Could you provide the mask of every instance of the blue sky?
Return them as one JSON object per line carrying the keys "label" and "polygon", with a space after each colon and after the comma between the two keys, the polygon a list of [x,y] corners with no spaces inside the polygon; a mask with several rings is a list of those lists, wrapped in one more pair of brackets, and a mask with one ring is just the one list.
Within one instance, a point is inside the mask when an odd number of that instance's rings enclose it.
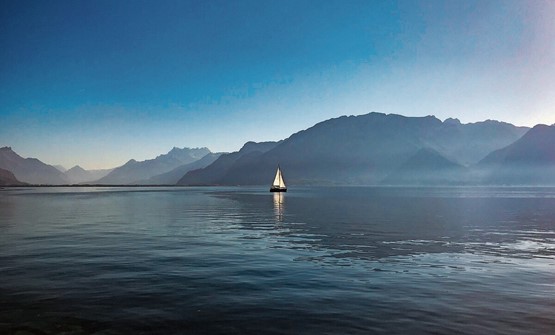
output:
{"label": "blue sky", "polygon": [[456,117],[466,122],[496,119],[523,125],[555,122],[555,3],[551,1],[262,1],[3,1],[0,7],[0,145],[8,145],[25,157],[36,157],[50,164],[79,165],[88,168],[114,167],[134,158],[139,160],[151,158],[176,146],[206,146],[215,151],[233,151],[249,140],[278,140],[328,118],[376,111],[414,116],[435,115],[439,118]]}

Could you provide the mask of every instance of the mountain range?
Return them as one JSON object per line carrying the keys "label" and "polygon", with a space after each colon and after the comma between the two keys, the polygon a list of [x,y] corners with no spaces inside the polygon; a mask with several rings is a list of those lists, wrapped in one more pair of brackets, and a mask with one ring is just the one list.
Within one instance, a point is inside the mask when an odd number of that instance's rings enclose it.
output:
{"label": "mountain range", "polygon": [[[210,165],[202,169],[193,170],[184,175],[177,183],[179,185],[218,185],[229,184],[229,174],[247,164],[261,155],[277,146],[278,142],[248,142],[237,152],[222,155]],[[249,176],[247,176],[245,184],[249,184]]]}
{"label": "mountain range", "polygon": [[[467,179],[466,169],[479,161],[494,150],[500,149],[518,140],[529,129],[491,120],[464,125],[454,118],[443,122],[433,116],[419,117],[408,117],[392,114],[372,113],[364,115],[335,118],[319,123],[308,129],[296,133],[267,150],[262,150],[254,154],[240,151],[221,158],[205,169],[189,172],[178,182],[183,185],[215,184],[222,185],[267,184],[272,180],[276,168],[279,163],[289,183],[300,184],[328,185],[332,184],[371,185],[389,183],[397,177],[406,180],[412,174],[411,183],[421,184],[426,183],[425,174],[437,172],[438,165],[450,165],[459,172],[446,173],[443,167],[443,180],[438,178],[437,182],[460,183]],[[220,161],[228,157],[234,157],[227,162]],[[419,169],[411,169],[417,163]]]}
{"label": "mountain range", "polygon": [[122,166],[112,169],[87,170],[77,165],[67,170],[61,165],[54,166],[46,164],[35,158],[22,158],[9,147],[2,147],[0,151],[0,169],[6,170],[2,174],[0,182],[4,185],[18,185],[26,183],[36,185],[103,184],[127,185],[134,184],[155,184],[174,185],[188,170],[201,168],[210,164],[221,154],[212,154],[208,148],[174,148],[167,153],[152,159],[139,162],[132,159]]}
{"label": "mountain range", "polygon": [[50,165],[46,164],[35,158],[23,158],[13,151],[11,147],[2,147],[0,150],[0,168],[10,171],[17,179],[17,180],[31,184],[40,184],[59,185],[68,184],[69,182],[68,178],[61,171]]}
{"label": "mountain range", "polygon": [[113,169],[86,170],[77,165],[64,172],[64,173],[68,179],[71,184],[75,184],[88,183],[95,181],[105,176],[110,173]]}
{"label": "mountain range", "polygon": [[221,153],[209,153],[201,158],[191,163],[181,165],[168,172],[167,172],[153,176],[148,179],[143,181],[139,181],[138,183],[144,185],[174,185],[188,172],[194,170],[203,168],[213,163],[217,159],[221,156]]}
{"label": "mountain range", "polygon": [[550,126],[544,125],[536,125],[521,138],[513,143],[501,149],[494,151],[487,156],[478,164],[477,169],[481,175],[481,183],[492,184],[515,185],[553,185],[555,182],[555,125]]}
{"label": "mountain range", "polygon": [[278,142],[247,142],[238,152],[215,154],[206,148],[176,148],[153,159],[138,162],[132,159],[125,164],[112,170],[86,170],[76,166],[64,172],[33,158],[22,158],[8,147],[0,148],[0,168],[12,172],[16,180],[31,184],[51,184],[84,183],[114,185],[146,184],[168,185],[267,185],[272,181],[277,165],[281,166],[287,183],[291,185],[472,185],[555,185],[555,126],[539,125],[532,128],[518,127],[508,123],[490,120],[465,124],[456,119],[440,120],[433,116],[409,117],[393,114],[371,113],[365,115],[340,117],[324,121]]}
{"label": "mountain range", "polygon": [[96,184],[121,185],[138,184],[142,181],[147,180],[152,177],[169,172],[174,169],[180,166],[192,163],[202,158],[212,152],[207,148],[174,148],[167,153],[160,155],[153,159],[138,161],[132,159],[122,166],[116,168],[105,176],[94,182]]}

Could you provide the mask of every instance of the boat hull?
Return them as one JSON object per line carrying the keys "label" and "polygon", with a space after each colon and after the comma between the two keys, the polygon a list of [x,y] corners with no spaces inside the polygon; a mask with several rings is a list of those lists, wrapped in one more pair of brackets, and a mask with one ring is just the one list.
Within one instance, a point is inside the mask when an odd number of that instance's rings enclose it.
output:
{"label": "boat hull", "polygon": [[273,186],[270,190],[270,192],[287,192],[287,188],[273,188]]}

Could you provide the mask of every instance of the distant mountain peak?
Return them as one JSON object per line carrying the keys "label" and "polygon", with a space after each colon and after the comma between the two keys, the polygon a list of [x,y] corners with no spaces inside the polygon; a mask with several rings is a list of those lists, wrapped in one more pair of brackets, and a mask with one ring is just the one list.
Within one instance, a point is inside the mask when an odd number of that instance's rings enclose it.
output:
{"label": "distant mountain peak", "polygon": [[71,168],[68,170],[66,171],[87,171],[78,165],[75,165],[75,166]]}
{"label": "distant mountain peak", "polygon": [[132,159],[128,160],[124,165],[123,163],[122,167],[125,167],[137,164],[138,163],[135,159]]}
{"label": "distant mountain peak", "polygon": [[555,139],[555,126],[550,126],[543,124],[538,124],[531,129],[525,134],[522,137],[522,141],[527,139],[535,142],[536,144],[544,146],[546,148],[552,148],[554,144],[553,139]]}
{"label": "distant mountain peak", "polygon": [[452,125],[461,125],[461,121],[457,118],[447,118],[444,122],[445,124]]}
{"label": "distant mountain peak", "polygon": [[50,165],[46,164],[35,158],[24,158],[13,151],[11,147],[4,147],[0,148],[0,167],[11,172],[20,181],[35,184],[66,184],[67,180],[62,172]]}
{"label": "distant mountain peak", "polygon": [[551,163],[555,163],[555,148],[552,143],[555,143],[555,126],[550,126],[542,124],[538,124],[531,129],[515,142],[502,149],[492,152],[479,163],[484,164],[505,164],[509,163],[512,167],[516,164],[542,164],[547,162]]}
{"label": "distant mountain peak", "polygon": [[180,160],[184,157],[194,157],[198,159],[211,152],[208,148],[204,147],[191,148],[187,147],[180,148],[174,146],[171,150],[164,154],[158,155],[155,159],[167,157],[173,157]]}
{"label": "distant mountain peak", "polygon": [[204,147],[200,148],[187,148],[189,147],[179,148],[174,146],[171,150],[164,154],[160,154],[154,158],[141,161],[137,161],[132,159],[122,166],[116,168],[108,174],[96,181],[101,184],[135,184],[147,180],[152,177],[166,173],[182,165],[192,163],[199,160],[211,152],[208,148]]}
{"label": "distant mountain peak", "polygon": [[[183,150],[179,148],[174,146],[168,153],[169,154],[175,153],[180,151]],[[184,147],[183,149],[185,149]]]}
{"label": "distant mountain peak", "polygon": [[5,155],[14,155],[18,157],[21,157],[11,148],[13,147],[6,146],[1,148],[0,147],[0,152],[1,152]]}
{"label": "distant mountain peak", "polygon": [[458,167],[459,165],[442,156],[439,152],[431,148],[425,147],[417,151],[408,161],[411,165],[409,166],[412,168],[424,166],[424,167],[428,168],[430,164],[435,164],[440,167],[449,167],[449,168],[457,166]]}
{"label": "distant mountain peak", "polygon": [[514,126],[513,124],[506,122],[492,119],[488,119],[484,121],[475,122],[475,124],[484,124],[497,125],[501,125]]}
{"label": "distant mountain peak", "polygon": [[539,124],[535,125],[532,129],[540,129],[547,130],[552,128],[555,124],[550,126],[545,124]]}
{"label": "distant mountain peak", "polygon": [[278,142],[270,141],[260,142],[248,141],[243,145],[239,151],[242,154],[255,151],[265,152],[273,148],[282,141]]}
{"label": "distant mountain peak", "polygon": [[549,126],[542,124],[535,126],[531,129],[518,140],[511,144],[501,149],[495,151],[486,156],[478,165],[486,171],[486,182],[497,184],[530,185],[555,185],[555,145],[555,126]]}

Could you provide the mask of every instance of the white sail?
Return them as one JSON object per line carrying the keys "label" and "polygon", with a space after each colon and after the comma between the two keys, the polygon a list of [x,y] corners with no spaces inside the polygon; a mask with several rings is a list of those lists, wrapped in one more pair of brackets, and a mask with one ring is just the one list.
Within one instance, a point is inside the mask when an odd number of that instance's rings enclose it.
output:
{"label": "white sail", "polygon": [[273,187],[280,187],[280,181],[282,180],[281,176],[281,172],[279,168],[280,167],[278,167],[273,183]]}
{"label": "white sail", "polygon": [[278,167],[273,183],[273,187],[285,188],[286,187],[282,176],[280,168]]}
{"label": "white sail", "polygon": [[286,186],[280,169],[279,166],[278,166],[274,180],[272,184],[271,192],[272,191],[277,191],[281,192],[282,191],[286,191]]}

